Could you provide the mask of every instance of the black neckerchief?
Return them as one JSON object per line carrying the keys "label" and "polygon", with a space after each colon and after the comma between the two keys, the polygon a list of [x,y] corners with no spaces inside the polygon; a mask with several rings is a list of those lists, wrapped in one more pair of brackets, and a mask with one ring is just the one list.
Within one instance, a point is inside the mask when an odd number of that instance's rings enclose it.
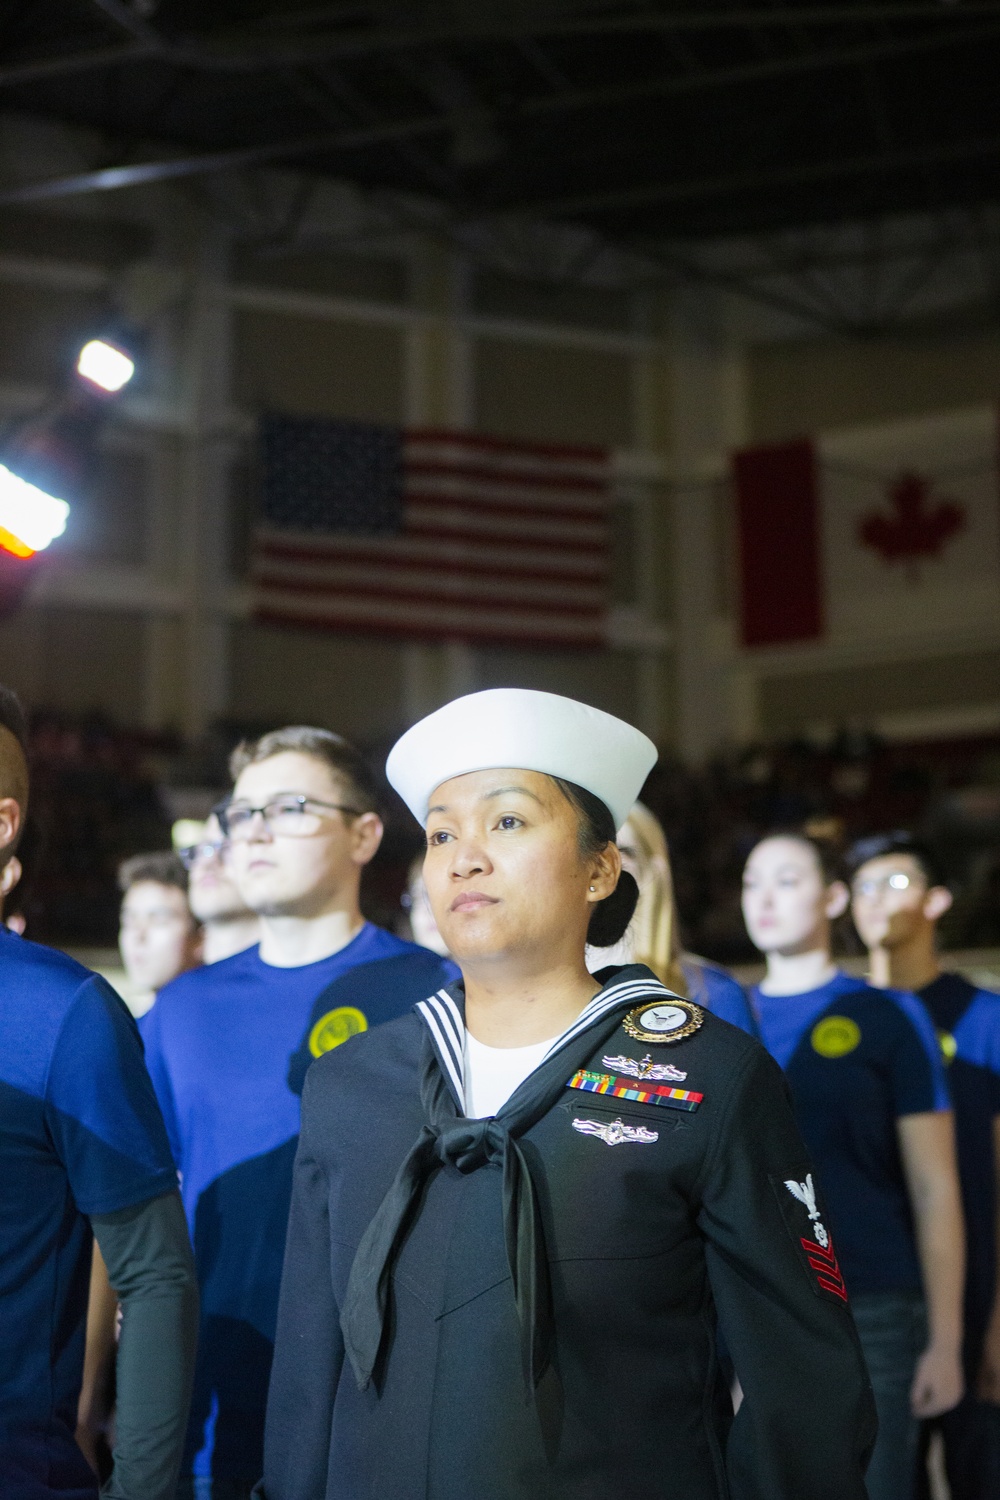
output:
{"label": "black neckerchief", "polygon": [[618,1029],[622,1014],[646,1000],[659,1002],[672,995],[644,965],[600,970],[604,986],[493,1118],[469,1119],[464,1116],[464,986],[460,980],[415,1006],[427,1029],[420,1059],[420,1087],[425,1123],[359,1244],[351,1271],[341,1319],[346,1348],[360,1389],[370,1386],[382,1349],[389,1287],[396,1256],[427,1178],[445,1162],[466,1173],[488,1164],[500,1164],[503,1171],[503,1216],[506,1247],[520,1325],[523,1368],[530,1389],[536,1389],[550,1363],[553,1317],[546,1250],[533,1181],[518,1140],[552,1108],[566,1088],[566,1080]]}

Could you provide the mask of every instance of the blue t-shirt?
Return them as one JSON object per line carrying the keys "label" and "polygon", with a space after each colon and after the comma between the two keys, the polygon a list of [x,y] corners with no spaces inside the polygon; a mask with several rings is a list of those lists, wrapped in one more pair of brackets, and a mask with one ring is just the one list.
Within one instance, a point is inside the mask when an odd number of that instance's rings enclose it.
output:
{"label": "blue t-shirt", "polygon": [[165,987],[141,1023],[149,1066],[181,1176],[182,1193],[194,1244],[201,1295],[201,1323],[194,1395],[183,1472],[242,1480],[259,1478],[262,1467],[262,1437],[304,1077],[311,1060],[373,1025],[392,1020],[458,976],[456,965],[368,923],[350,943],[327,959],[289,969],[263,963],[256,946],[205,968],[189,971]]}
{"label": "blue t-shirt", "polygon": [[917,993],[933,1019],[940,1040],[955,1108],[957,1144],[967,1235],[967,1261],[965,1294],[966,1358],[969,1372],[978,1370],[987,1320],[993,1303],[996,1274],[996,1198],[994,1122],[1000,1111],[1000,994],[977,988],[961,975],[946,972]]}
{"label": "blue t-shirt", "polygon": [[687,982],[689,998],[717,1016],[753,1036],[758,1036],[758,1030],[746,992],[736,979],[723,968],[698,956],[685,953],[681,961],[681,967]]}
{"label": "blue t-shirt", "polygon": [[26,941],[0,926],[0,1492],[6,1500],[91,1500],[98,1486],[73,1439],[81,1383],[92,1242],[88,1218],[129,1207],[176,1189],[177,1177],[134,1020],[107,983],[64,955]]}
{"label": "blue t-shirt", "polygon": [[751,998],[763,1043],[786,1072],[798,1123],[816,1168],[845,1281],[851,1293],[921,1289],[922,1279],[896,1124],[902,1116],[951,1108],[935,1032],[921,1003],[908,992],[877,990],[841,972],[826,984],[806,994],[771,996],[754,987]]}

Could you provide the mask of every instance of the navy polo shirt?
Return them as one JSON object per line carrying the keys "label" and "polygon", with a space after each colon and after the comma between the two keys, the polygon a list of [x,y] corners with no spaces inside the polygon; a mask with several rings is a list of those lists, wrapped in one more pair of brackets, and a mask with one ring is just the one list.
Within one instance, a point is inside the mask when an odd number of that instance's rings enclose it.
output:
{"label": "navy polo shirt", "polygon": [[977,988],[960,974],[944,973],[917,993],[932,1017],[939,1038],[955,1109],[958,1154],[967,1234],[966,1327],[973,1360],[980,1349],[994,1295],[996,1268],[994,1119],[1000,1114],[1000,994]]}
{"label": "navy polo shirt", "polygon": [[896,1124],[899,1117],[951,1108],[938,1044],[927,1013],[913,994],[878,990],[841,972],[825,985],[802,995],[770,996],[755,987],[751,996],[764,1044],[786,1072],[799,1125],[822,1184],[841,1268],[851,1294],[921,1289],[922,1279]]}
{"label": "navy polo shirt", "polygon": [[400,1015],[457,977],[455,964],[367,923],[349,944],[324,960],[288,968],[264,963],[256,946],[204,968],[189,971],[165,987],[141,1023],[148,1063],[182,1179],[182,1194],[193,1240],[201,1297],[201,1319],[195,1385],[183,1473],[244,1481],[257,1479],[262,1469],[262,1433],[273,1348],[303,1082],[311,1061],[357,1034]]}
{"label": "navy polo shirt", "polygon": [[92,1241],[88,1216],[112,1213],[176,1189],[177,1177],[134,1020],[106,982],[62,954],[21,939],[0,925],[0,1492],[6,1500],[91,1500],[98,1485],[75,1443],[76,1411],[81,1382]]}

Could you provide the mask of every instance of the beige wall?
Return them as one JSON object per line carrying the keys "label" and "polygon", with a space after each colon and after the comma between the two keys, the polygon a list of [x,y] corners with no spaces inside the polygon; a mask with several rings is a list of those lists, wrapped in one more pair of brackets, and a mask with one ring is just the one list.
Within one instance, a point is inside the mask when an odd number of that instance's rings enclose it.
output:
{"label": "beige wall", "polygon": [[759,346],[749,353],[747,371],[750,440],[766,443],[822,430],[919,415],[1000,400],[1000,334],[995,327],[979,331],[940,330],[853,341],[832,338]]}
{"label": "beige wall", "polygon": [[148,625],[142,615],[112,610],[51,607],[24,609],[11,619],[0,622],[0,680],[20,691],[30,705],[57,708],[74,714],[100,710],[129,726],[141,723],[145,670],[144,652]]}
{"label": "beige wall", "polygon": [[631,447],[634,440],[630,362],[625,355],[589,349],[553,348],[515,340],[489,337],[477,340],[474,372],[476,425],[480,430],[518,439]]}
{"label": "beige wall", "polygon": [[233,397],[249,414],[264,410],[310,414],[386,423],[401,422],[404,412],[404,354],[402,333],[395,329],[240,308],[234,318]]}
{"label": "beige wall", "polygon": [[356,739],[381,738],[396,731],[401,720],[403,649],[394,642],[253,624],[237,624],[232,631],[232,715],[255,724],[314,723]]}
{"label": "beige wall", "polygon": [[787,735],[817,724],[859,723],[871,725],[893,713],[916,713],[922,710],[957,709],[976,704],[1000,703],[1000,652],[961,653],[928,660],[879,664],[764,678],[760,687],[761,728],[769,736]]}

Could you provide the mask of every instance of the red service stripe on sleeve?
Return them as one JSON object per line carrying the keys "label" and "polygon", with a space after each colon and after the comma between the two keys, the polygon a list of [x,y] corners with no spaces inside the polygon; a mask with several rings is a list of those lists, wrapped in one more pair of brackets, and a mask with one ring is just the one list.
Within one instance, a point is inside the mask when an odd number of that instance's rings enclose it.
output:
{"label": "red service stripe on sleeve", "polygon": [[800,1242],[805,1250],[811,1267],[821,1288],[836,1296],[846,1304],[848,1300],[846,1288],[831,1242],[829,1249],[824,1249],[815,1242],[802,1237]]}

